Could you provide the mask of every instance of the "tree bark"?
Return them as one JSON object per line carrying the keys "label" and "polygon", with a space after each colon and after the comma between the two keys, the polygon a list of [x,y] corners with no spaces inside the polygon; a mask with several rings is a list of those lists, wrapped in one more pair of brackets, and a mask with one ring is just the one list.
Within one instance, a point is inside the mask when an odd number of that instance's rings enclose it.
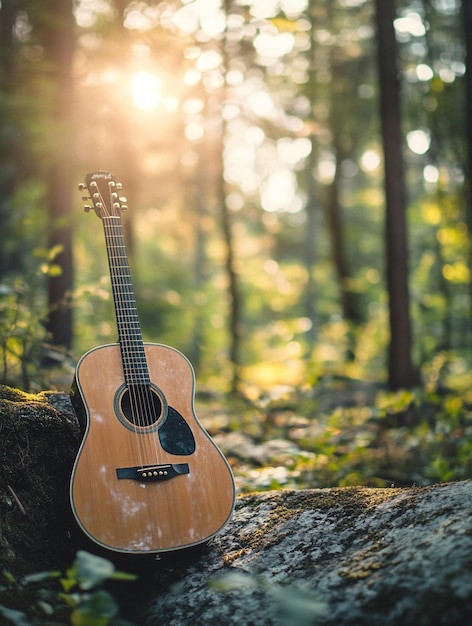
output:
{"label": "tree bark", "polygon": [[54,99],[52,113],[55,130],[54,135],[55,147],[49,167],[48,194],[49,228],[49,247],[58,251],[53,263],[59,267],[59,272],[51,272],[48,278],[48,292],[49,314],[46,325],[51,343],[55,346],[70,348],[72,339],[72,310],[70,302],[73,283],[72,244],[72,223],[71,225],[73,176],[72,171],[72,128],[71,113],[73,101],[73,85],[72,70],[74,38],[73,33],[74,18],[72,0],[57,0],[54,20],[46,30],[49,35],[46,50],[51,64]]}
{"label": "tree bark", "polygon": [[12,237],[10,228],[12,212],[11,203],[21,179],[21,173],[22,149],[25,139],[15,114],[14,92],[16,87],[18,53],[13,35],[14,25],[18,9],[17,3],[13,0],[4,0],[0,5],[0,90],[2,94],[2,112],[0,124],[0,132],[2,139],[2,144],[0,160],[0,274],[2,278],[12,272],[22,271],[21,252],[21,245]]}
{"label": "tree bark", "polygon": [[241,364],[240,359],[241,329],[241,302],[238,276],[235,266],[234,249],[230,213],[226,201],[226,197],[224,180],[222,175],[220,179],[220,186],[218,195],[221,214],[221,225],[226,248],[225,270],[228,278],[229,322],[229,335],[230,339],[229,354],[229,360],[232,368],[231,379],[231,392],[236,393],[239,389],[240,377],[239,372]]}
{"label": "tree bark", "polygon": [[406,220],[406,195],[402,149],[400,95],[400,82],[397,65],[397,48],[394,29],[395,7],[395,0],[376,0],[377,44],[380,97],[380,110],[385,172],[386,228],[385,238],[386,244],[386,260],[387,288],[389,301],[390,339],[388,358],[388,384],[391,389],[410,388],[415,384],[416,379],[411,356],[411,325],[409,309],[407,229]]}
{"label": "tree bark", "polygon": [[465,89],[466,101],[466,125],[468,156],[468,174],[467,178],[468,182],[468,220],[469,228],[472,229],[472,3],[468,0],[463,0],[462,5],[464,32],[464,36],[466,55]]}
{"label": "tree bark", "polygon": [[314,276],[314,270],[318,253],[318,248],[316,236],[320,210],[320,205],[317,190],[317,185],[313,173],[317,164],[318,148],[316,136],[314,129],[316,124],[314,111],[317,89],[315,73],[316,64],[315,51],[316,42],[314,37],[315,29],[314,0],[309,0],[310,34],[310,46],[307,52],[309,68],[309,81],[307,87],[307,96],[310,102],[310,110],[307,122],[313,127],[309,137],[311,144],[311,150],[307,160],[306,177],[307,200],[305,209],[306,215],[306,225],[303,246],[303,262],[306,268],[307,278],[305,290],[305,314],[310,323],[305,334],[308,347],[308,355],[314,348],[318,330],[317,299],[316,286]]}
{"label": "tree bark", "polygon": [[[226,197],[226,188],[224,178],[224,141],[226,126],[225,121],[222,120],[220,151],[220,173],[217,194],[221,217],[221,226],[226,249],[225,267],[228,280],[229,326],[230,343],[229,348],[229,359],[231,366],[231,393],[238,393],[240,384],[241,350],[242,306],[239,278],[236,268],[235,252],[234,247],[231,216]],[[227,41],[224,36],[221,48],[223,60],[223,70],[225,74],[228,67]],[[229,15],[230,4],[229,0],[225,0],[224,4],[225,12]],[[226,96],[226,85],[224,85],[222,99],[224,103]]]}
{"label": "tree bark", "polygon": [[317,301],[316,286],[314,276],[314,269],[317,258],[317,242],[316,238],[318,221],[318,214],[320,210],[316,195],[316,185],[313,176],[313,169],[316,161],[315,157],[316,143],[315,138],[311,136],[312,151],[308,158],[307,193],[307,201],[305,209],[306,213],[306,227],[304,239],[303,256],[303,260],[307,274],[307,279],[305,291],[305,314],[310,323],[309,327],[306,332],[306,338],[308,345],[309,354],[314,347],[318,331]]}
{"label": "tree bark", "polygon": [[[331,85],[330,90],[330,101],[328,122],[332,136],[332,145],[335,158],[335,170],[333,180],[327,188],[326,203],[326,211],[328,230],[331,242],[331,253],[334,266],[339,285],[341,307],[343,318],[348,322],[356,324],[362,321],[355,296],[350,287],[351,273],[346,253],[344,219],[342,208],[340,203],[341,179],[341,166],[343,161],[347,156],[346,151],[342,146],[345,133],[343,122],[345,118],[342,108],[346,95],[343,85],[346,63],[345,59],[339,60],[337,47],[333,47],[330,53]],[[333,4],[329,3],[329,22],[334,30],[333,9]]]}
{"label": "tree bark", "polygon": [[[464,36],[466,56],[465,90],[466,112],[466,127],[467,145],[466,186],[467,195],[466,204],[466,215],[469,237],[472,238],[472,3],[468,0],[462,0],[462,10],[464,29]],[[472,313],[472,278],[469,281],[469,307]],[[469,268],[472,277],[472,241],[469,244]],[[472,333],[472,315],[470,315],[468,326],[469,338]]]}

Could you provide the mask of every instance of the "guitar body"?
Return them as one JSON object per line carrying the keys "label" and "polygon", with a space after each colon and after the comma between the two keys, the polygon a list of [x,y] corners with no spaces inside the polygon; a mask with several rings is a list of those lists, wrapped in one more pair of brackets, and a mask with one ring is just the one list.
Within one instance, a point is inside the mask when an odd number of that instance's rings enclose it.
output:
{"label": "guitar body", "polygon": [[229,465],[200,423],[194,412],[194,374],[191,365],[181,353],[165,345],[144,343],[144,349],[154,397],[158,398],[155,419],[148,420],[141,425],[132,423],[126,416],[125,403],[126,389],[119,343],[102,346],[87,352],[77,365],[72,397],[84,430],[84,437],[73,468],[70,489],[71,505],[79,526],[94,542],[108,549],[128,553],[160,552],[189,547],[207,541],[217,533],[228,520],[233,510],[235,493],[233,477]]}

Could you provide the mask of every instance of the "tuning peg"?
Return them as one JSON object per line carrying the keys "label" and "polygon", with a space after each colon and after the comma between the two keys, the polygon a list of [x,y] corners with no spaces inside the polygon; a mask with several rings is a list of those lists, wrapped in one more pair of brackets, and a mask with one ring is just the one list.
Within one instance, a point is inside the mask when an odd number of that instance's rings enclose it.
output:
{"label": "tuning peg", "polygon": [[92,207],[89,205],[84,205],[84,210],[86,213],[90,212],[90,211]]}
{"label": "tuning peg", "polygon": [[78,184],[78,189],[81,191],[85,189],[86,187],[85,183],[82,182]]}
{"label": "tuning peg", "polygon": [[121,190],[123,187],[122,183],[118,182],[115,185],[116,189]]}
{"label": "tuning peg", "polygon": [[82,196],[82,201],[86,201],[85,202],[91,199],[90,196]]}
{"label": "tuning peg", "polygon": [[128,209],[128,205],[126,204],[121,204],[121,210],[123,211],[127,211]]}
{"label": "tuning peg", "polygon": [[125,203],[126,204],[127,202],[127,198],[123,196],[120,196],[119,199],[121,203]]}

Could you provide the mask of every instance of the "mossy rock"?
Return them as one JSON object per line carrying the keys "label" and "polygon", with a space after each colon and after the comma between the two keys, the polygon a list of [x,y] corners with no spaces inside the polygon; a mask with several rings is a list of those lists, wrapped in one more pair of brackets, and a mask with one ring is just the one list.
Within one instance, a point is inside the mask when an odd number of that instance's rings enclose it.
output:
{"label": "mossy rock", "polygon": [[271,492],[238,498],[232,521],[204,552],[189,559],[164,558],[151,578],[143,602],[144,610],[138,623],[150,626],[163,622],[168,626],[218,626],[222,624],[244,626],[395,626],[463,626],[472,622],[472,480],[423,488],[381,489],[360,487]]}
{"label": "mossy rock", "polygon": [[71,468],[80,442],[79,429],[67,394],[48,392],[30,394],[5,386],[0,386],[0,561],[2,568],[12,571],[15,575],[38,570],[62,562],[70,557],[70,511],[68,495],[68,488]]}

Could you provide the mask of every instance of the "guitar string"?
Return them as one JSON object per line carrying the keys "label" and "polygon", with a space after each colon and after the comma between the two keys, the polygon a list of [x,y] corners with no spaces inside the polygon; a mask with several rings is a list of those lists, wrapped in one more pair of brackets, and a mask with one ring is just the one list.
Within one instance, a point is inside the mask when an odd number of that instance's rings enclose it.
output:
{"label": "guitar string", "polygon": [[[110,274],[115,305],[115,310],[119,334],[119,338],[121,332],[120,327],[121,323],[119,310],[120,286],[118,276],[116,253],[116,238],[113,231],[113,219],[110,211],[107,214],[107,203],[102,195],[98,185],[95,186],[100,196],[100,200],[103,208],[102,218],[107,246],[108,257],[110,269]],[[134,416],[135,412],[131,408],[132,418],[137,446],[138,455],[141,459],[141,467],[143,463],[140,442],[138,438],[138,428]],[[120,341],[121,360],[126,383],[126,375],[124,359],[122,342]],[[109,186],[110,197],[110,201],[113,202],[112,197],[112,188]],[[130,396],[130,408],[132,403]]]}
{"label": "guitar string", "polygon": [[[159,416],[156,411],[144,346],[137,311],[136,302],[132,285],[131,277],[122,222],[118,214],[118,219],[114,222],[113,227],[119,269],[118,277],[122,280],[120,284],[122,297],[122,306],[120,310],[124,315],[121,326],[122,334],[128,341],[126,345],[127,351],[128,392],[133,403],[133,421],[141,427],[156,423]],[[149,451],[157,455],[157,442],[155,437],[141,437],[140,441],[155,443]],[[115,186],[113,182],[110,188],[112,202]],[[150,456],[151,459],[158,458]]]}
{"label": "guitar string", "polygon": [[[155,410],[144,348],[137,315],[137,310],[131,280],[122,225],[120,217],[109,215],[110,221],[104,220],[105,231],[110,241],[111,248],[109,258],[112,271],[113,287],[116,297],[116,313],[120,339],[120,346],[127,390],[130,404],[131,416],[137,441],[138,454],[140,458],[140,466],[144,467],[144,459],[148,458],[143,448],[149,438],[140,436],[138,428],[150,424],[145,415],[155,423],[158,417]],[[110,183],[110,198],[113,203],[114,183]],[[157,444],[154,439],[153,451],[147,451],[157,453]],[[102,201],[103,206],[107,205]]]}
{"label": "guitar string", "polygon": [[130,359],[131,333],[127,319],[127,314],[125,310],[126,302],[125,276],[124,275],[122,265],[118,258],[118,252],[122,252],[120,243],[116,229],[113,223],[113,217],[110,217],[110,222],[107,222],[110,239],[110,248],[115,297],[115,306],[120,343],[120,348],[125,380],[125,385],[128,392],[132,422],[134,429],[140,461],[140,465],[144,466],[144,452],[142,449],[143,440],[139,435],[138,427],[142,425],[142,420],[141,416],[143,411],[142,401],[130,369]]}

